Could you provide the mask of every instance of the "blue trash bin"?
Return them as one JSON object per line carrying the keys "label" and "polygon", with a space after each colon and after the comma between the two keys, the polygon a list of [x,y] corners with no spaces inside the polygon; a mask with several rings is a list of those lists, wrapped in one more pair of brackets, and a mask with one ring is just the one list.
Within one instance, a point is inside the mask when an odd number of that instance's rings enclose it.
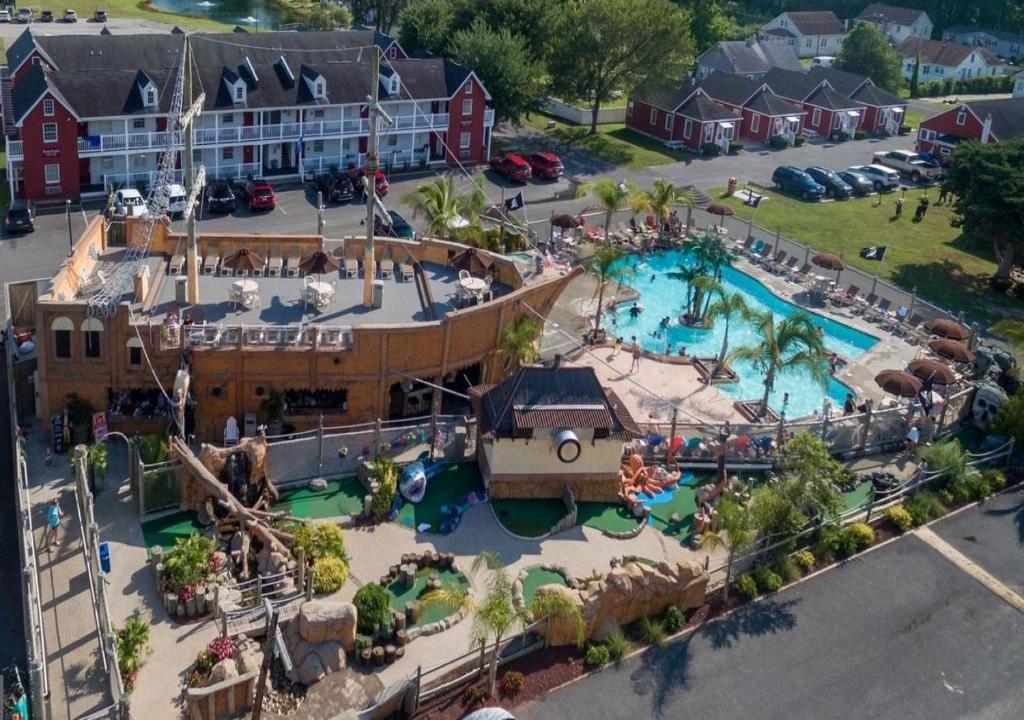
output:
{"label": "blue trash bin", "polygon": [[109,574],[111,569],[109,543],[105,542],[99,543],[99,560],[102,573]]}

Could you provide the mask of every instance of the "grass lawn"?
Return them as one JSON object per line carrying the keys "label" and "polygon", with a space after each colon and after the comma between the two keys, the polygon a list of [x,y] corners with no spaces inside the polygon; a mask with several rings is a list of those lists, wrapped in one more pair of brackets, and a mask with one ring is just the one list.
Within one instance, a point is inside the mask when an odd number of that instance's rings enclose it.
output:
{"label": "grass lawn", "polygon": [[[78,14],[80,24],[90,19],[97,8],[106,8],[109,18],[136,18],[165,23],[171,26],[176,25],[184,29],[226,32],[231,30],[235,23],[226,23],[206,18],[163,12],[152,7],[144,0],[105,0],[101,2],[94,0],[68,0],[58,7],[55,3],[52,9],[62,15],[65,8],[74,9]],[[83,31],[95,32],[99,29],[90,22]],[[38,8],[47,6],[34,3],[37,17],[40,11]]]}
{"label": "grass lawn", "polygon": [[[846,263],[871,273],[879,271],[880,277],[890,279],[906,290],[917,289],[920,296],[954,312],[962,310],[981,321],[991,321],[1003,312],[1020,313],[1020,306],[1014,308],[1009,298],[993,293],[987,283],[996,268],[992,247],[988,242],[967,239],[950,225],[951,210],[932,203],[924,221],[916,224],[910,218],[925,189],[907,190],[904,218],[893,221],[896,193],[882,195],[882,206],[876,206],[876,197],[816,204],[793,199],[775,192],[755,210],[735,198],[724,199],[740,218],[747,219],[753,214],[755,223],[771,232],[780,230],[784,236],[806,244],[814,249],[841,255]],[[868,245],[884,245],[889,248],[883,264],[859,258],[859,250]],[[708,190],[712,196],[721,197],[723,189]],[[937,199],[937,189],[928,191],[931,201]]]}
{"label": "grass lawn", "polygon": [[909,125],[914,131],[919,127],[920,123],[936,114],[936,112],[925,112],[913,106],[908,106],[906,112],[904,123]]}
{"label": "grass lawn", "polygon": [[191,511],[184,511],[168,514],[158,518],[140,523],[147,549],[159,544],[165,550],[175,547],[175,540],[179,538],[183,539],[188,537],[194,532],[202,533],[203,529],[196,521],[196,513]]}
{"label": "grass lawn", "polygon": [[285,511],[298,518],[319,520],[324,518],[344,516],[357,516],[362,510],[363,505],[362,498],[366,494],[362,485],[356,478],[328,480],[326,490],[317,492],[309,490],[306,485],[282,491],[279,499],[272,509],[276,511]]}
{"label": "grass lawn", "polygon": [[405,502],[399,510],[398,521],[413,528],[425,523],[430,524],[432,532],[438,532],[447,516],[442,511],[443,507],[456,505],[472,492],[484,489],[475,462],[451,464],[435,476],[428,480],[426,494],[420,502],[415,504]]}
{"label": "grass lawn", "polygon": [[[661,142],[636,133],[621,123],[598,125],[596,136],[589,135],[589,126],[574,125],[550,116],[538,113],[531,116],[526,120],[527,124],[558,142],[589,153],[598,159],[615,166],[634,169],[680,161],[693,156],[685,152],[668,150]],[[548,130],[546,126],[551,121],[556,123],[554,130]]]}
{"label": "grass lawn", "polygon": [[563,586],[567,585],[565,578],[559,573],[537,567],[533,567],[527,571],[527,575],[523,583],[523,599],[525,604],[528,605],[532,602],[538,588],[544,585],[555,584]]}

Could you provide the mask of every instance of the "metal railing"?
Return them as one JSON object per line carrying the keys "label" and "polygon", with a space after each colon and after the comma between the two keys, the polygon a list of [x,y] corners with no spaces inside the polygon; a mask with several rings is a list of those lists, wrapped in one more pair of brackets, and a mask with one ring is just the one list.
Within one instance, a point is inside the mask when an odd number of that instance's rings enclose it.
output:
{"label": "metal railing", "polygon": [[347,326],[305,324],[301,325],[252,325],[196,324],[171,332],[165,326],[159,325],[162,349],[172,349],[186,346],[197,350],[230,346],[241,348],[304,349],[326,348],[335,349],[351,349],[353,341],[352,328]]}
{"label": "metal railing", "polygon": [[23,141],[19,140],[7,140],[6,147],[8,158],[12,160],[23,159]]}

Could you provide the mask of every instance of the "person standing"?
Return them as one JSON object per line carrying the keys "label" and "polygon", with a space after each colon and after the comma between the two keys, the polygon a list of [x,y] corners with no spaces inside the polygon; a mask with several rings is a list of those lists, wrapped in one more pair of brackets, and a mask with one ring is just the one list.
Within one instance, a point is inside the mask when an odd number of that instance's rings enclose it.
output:
{"label": "person standing", "polygon": [[636,336],[632,336],[631,352],[632,360],[630,368],[630,374],[639,370],[641,350],[637,341]]}
{"label": "person standing", "polygon": [[620,354],[622,347],[622,338],[617,336],[613,347],[612,358]]}
{"label": "person standing", "polygon": [[948,201],[948,191],[945,186],[941,186],[939,196],[937,201],[937,205],[941,206]]}
{"label": "person standing", "polygon": [[904,201],[903,197],[898,197],[895,203],[896,210],[895,211],[895,218],[898,219],[902,217],[904,206]]}
{"label": "person standing", "polygon": [[56,543],[58,532],[61,526],[61,520],[63,513],[60,507],[59,497],[54,497],[51,503],[47,510],[47,528],[43,548],[47,549]]}

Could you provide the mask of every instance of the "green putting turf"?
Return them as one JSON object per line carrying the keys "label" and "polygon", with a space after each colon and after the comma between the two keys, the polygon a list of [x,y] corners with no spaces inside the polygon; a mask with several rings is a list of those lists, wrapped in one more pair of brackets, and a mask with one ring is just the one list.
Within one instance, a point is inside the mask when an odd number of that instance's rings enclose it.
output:
{"label": "green putting turf", "polygon": [[870,481],[863,481],[851,490],[841,493],[842,498],[845,510],[850,510],[864,505],[867,501],[871,494],[872,484]]}
{"label": "green putting turf", "polygon": [[526,605],[529,605],[532,601],[538,588],[544,585],[555,584],[563,586],[567,586],[565,578],[559,573],[537,567],[533,567],[528,570],[527,575],[523,583],[523,598]]}
{"label": "green putting turf", "polygon": [[[687,485],[680,485],[674,492],[668,501],[656,504],[650,506],[651,512],[650,516],[653,527],[666,535],[684,540],[689,536],[697,507],[695,486]],[[673,523],[670,519],[673,514],[678,514],[680,521]]]}
{"label": "green putting turf", "polygon": [[158,518],[142,522],[141,525],[145,543],[147,548],[159,545],[165,549],[174,547],[176,538],[187,538],[194,532],[202,532],[202,528],[196,521],[196,513],[191,511],[184,511],[166,515]]}
{"label": "green putting turf", "polygon": [[483,485],[475,462],[451,464],[432,478],[428,480],[426,494],[420,502],[415,504],[404,502],[398,514],[398,520],[409,527],[417,527],[424,523],[429,524],[434,532],[438,531],[445,516],[441,510],[443,506],[457,504],[473,491],[483,491]]}
{"label": "green putting turf", "polygon": [[499,522],[510,532],[523,537],[540,537],[548,533],[555,524],[567,514],[566,506],[561,499],[495,499],[491,502]]}
{"label": "green putting turf", "polygon": [[279,499],[272,509],[276,511],[286,511],[297,518],[310,519],[319,519],[342,516],[356,516],[362,511],[363,497],[366,493],[362,485],[355,477],[342,479],[328,480],[326,490],[316,492],[309,490],[307,486],[298,487],[282,491]]}
{"label": "green putting turf", "polygon": [[577,520],[579,525],[583,525],[605,531],[617,533],[627,532],[634,529],[639,521],[631,515],[628,509],[623,505],[593,502],[583,502],[578,504]]}
{"label": "green putting turf", "polygon": [[[394,610],[404,613],[406,605],[410,602],[417,599],[424,592],[429,575],[436,574],[441,581],[442,585],[457,585],[464,588],[468,586],[468,582],[460,572],[451,569],[423,568],[417,572],[416,580],[411,588],[407,588],[397,580],[388,585],[387,589],[391,605]],[[440,604],[426,606],[419,619],[412,627],[420,626],[432,623],[454,614],[453,610]]]}

